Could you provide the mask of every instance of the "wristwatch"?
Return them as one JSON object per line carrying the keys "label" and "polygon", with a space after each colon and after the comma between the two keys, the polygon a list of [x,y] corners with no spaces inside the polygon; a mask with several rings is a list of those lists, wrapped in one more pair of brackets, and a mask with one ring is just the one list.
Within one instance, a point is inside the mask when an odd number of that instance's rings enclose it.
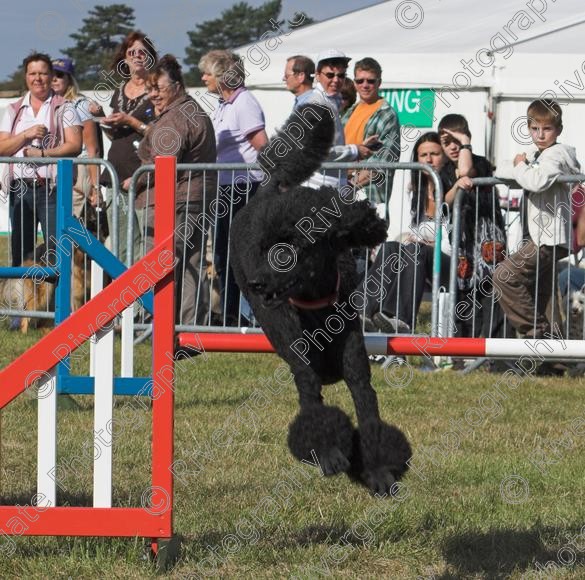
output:
{"label": "wristwatch", "polygon": [[471,144],[462,144],[460,147],[460,149],[466,149],[470,151],[471,153],[472,149],[472,148]]}
{"label": "wristwatch", "polygon": [[139,131],[143,133],[147,130],[147,125],[145,123],[141,123],[141,125],[139,127]]}

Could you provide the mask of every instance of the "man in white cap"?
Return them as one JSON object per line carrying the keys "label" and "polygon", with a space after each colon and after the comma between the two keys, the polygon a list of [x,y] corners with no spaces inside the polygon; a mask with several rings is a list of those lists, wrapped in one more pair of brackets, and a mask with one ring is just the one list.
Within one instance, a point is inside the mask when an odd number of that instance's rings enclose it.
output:
{"label": "man in white cap", "polygon": [[[357,145],[345,145],[344,132],[339,113],[341,102],[341,90],[350,58],[337,49],[330,49],[320,53],[316,60],[316,73],[315,78],[317,82],[313,90],[310,98],[305,101],[326,105],[331,111],[335,121],[335,135],[334,142],[327,162],[350,162],[364,159],[372,155],[373,150],[368,147],[378,143],[378,136],[374,135]],[[346,171],[329,170],[322,173],[315,173],[304,185],[317,188],[323,185],[327,185],[335,187],[347,183]]]}

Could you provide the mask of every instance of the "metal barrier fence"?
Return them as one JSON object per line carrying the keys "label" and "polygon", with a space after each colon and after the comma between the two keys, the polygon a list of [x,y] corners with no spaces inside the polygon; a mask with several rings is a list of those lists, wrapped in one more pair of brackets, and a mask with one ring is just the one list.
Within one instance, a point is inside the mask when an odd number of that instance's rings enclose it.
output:
{"label": "metal barrier fence", "polygon": [[[564,305],[559,308],[558,294],[559,290],[557,277],[565,268],[570,282],[571,271],[576,271],[580,257],[573,254],[573,229],[570,224],[566,224],[569,239],[567,244],[568,258],[561,257],[554,265],[551,276],[544,277],[540,275],[538,263],[534,290],[536,299],[534,306],[533,317],[536,322],[538,310],[538,285],[551,284],[551,298],[548,317],[552,325],[557,324],[564,338],[577,339],[581,340],[585,339],[583,312],[585,308],[585,294],[581,303],[572,308],[569,300],[570,292],[563,292]],[[479,206],[479,196],[491,195],[493,200],[497,198],[504,202],[502,209],[505,213],[507,256],[514,255],[525,236],[526,225],[522,210],[521,195],[512,195],[513,190],[523,190],[515,181],[496,178],[473,178],[475,208]],[[482,302],[482,298],[489,298],[490,316],[492,324],[498,315],[493,313],[500,307],[490,279],[483,288],[479,285],[472,287],[472,310],[467,314],[475,324],[478,310],[487,307]],[[453,322],[457,317],[461,293],[457,291],[460,280],[458,270],[458,260],[450,261],[448,319]],[[452,239],[453,247],[459,247],[462,234],[462,206],[465,198],[470,194],[464,190],[458,190],[453,205]],[[496,331],[499,337],[515,337],[515,330],[502,311],[500,326]],[[574,217],[585,203],[585,193],[582,200],[575,201],[569,194],[568,214]],[[557,181],[564,183],[575,184],[585,181],[585,174],[560,176]],[[549,208],[555,212],[562,206],[566,206],[566,202],[560,201]],[[456,329],[454,324],[449,324],[449,337],[454,336]],[[480,231],[476,213],[473,228],[475,232]],[[577,313],[580,317],[580,324],[572,324]],[[496,253],[493,252],[493,267],[497,264]],[[473,326],[473,335],[478,335],[478,329]],[[532,337],[536,332],[535,321],[532,330]],[[564,310],[563,325],[559,323]],[[490,324],[491,329],[498,325]],[[491,335],[484,338],[495,338]],[[493,231],[491,237],[495,239]]]}
{"label": "metal barrier fence", "polygon": [[[25,304],[24,278],[31,278],[37,285],[42,281],[51,281],[54,277],[37,268],[48,267],[53,252],[56,209],[58,202],[56,191],[56,175],[51,171],[47,177],[39,177],[39,168],[56,166],[59,159],[35,158],[22,158],[0,157],[0,167],[5,169],[2,181],[2,202],[7,205],[9,216],[9,235],[7,247],[7,257],[2,261],[12,265],[0,267],[0,279],[10,279],[4,283],[0,295],[0,317],[12,316],[28,318],[54,319],[54,312],[51,298],[47,289],[44,296],[37,291],[32,293],[32,303]],[[78,287],[75,308],[79,307],[89,298],[90,276],[87,258],[81,252],[74,257],[79,261],[75,265]],[[86,198],[78,204],[78,217],[87,229],[96,235],[107,221],[99,206],[93,213]],[[119,191],[119,181],[116,171],[108,160],[83,158],[71,158],[75,168],[93,166],[104,167],[110,176],[114,191]],[[118,226],[118,204],[110,202],[110,220],[114,237]],[[38,245],[38,231],[39,221],[43,230],[43,245]],[[14,177],[12,167],[20,167],[19,177]],[[44,209],[43,215],[38,215],[37,210],[39,206]],[[78,191],[78,197],[82,197],[82,193]]]}
{"label": "metal barrier fence", "polygon": [[[177,273],[178,304],[182,304],[182,309],[177,311],[177,331],[195,331],[234,332],[237,328],[250,332],[260,332],[245,300],[240,295],[229,275],[229,224],[237,211],[246,204],[258,186],[249,180],[250,172],[260,166],[241,164],[177,164],[179,189],[187,190],[185,196],[178,195],[178,210],[181,214],[177,228],[177,254],[185,258]],[[435,199],[434,229],[438,242],[433,258],[432,277],[428,280],[432,285],[433,296],[438,296],[440,288],[442,199],[443,195],[441,181],[438,175],[429,165],[417,163],[386,163],[377,165],[368,185],[378,178],[383,185],[384,198],[378,206],[379,215],[399,221],[399,232],[410,231],[410,217],[409,209],[403,206],[404,202],[410,203],[407,195],[409,178],[406,171],[412,171],[415,180],[425,173],[433,184]],[[152,197],[152,166],[145,165],[138,169],[132,177],[128,197],[128,226],[125,245],[128,250],[128,265],[149,247]],[[336,172],[340,182],[344,182],[348,173],[371,168],[362,163],[327,163],[321,168],[329,177]],[[436,336],[439,326],[439,299],[432,299],[431,330]],[[352,199],[366,196],[350,183],[341,186],[341,192]],[[396,172],[398,179],[394,179],[394,197],[398,197],[398,210],[389,212],[391,182]],[[368,275],[368,254],[358,257],[364,276]],[[136,233],[134,229],[136,221],[140,224],[140,250],[136,256]],[[190,189],[196,175],[200,180],[200,191],[193,195]],[[208,174],[221,176],[214,188],[208,186]],[[136,326],[145,327],[148,321],[143,319]]]}
{"label": "metal barrier fence", "polygon": [[[178,164],[178,182],[186,194],[182,202],[179,188],[178,207],[182,205],[182,222],[177,227],[178,254],[183,259],[178,271],[177,288],[182,306],[177,312],[177,331],[232,332],[237,328],[250,332],[260,332],[245,300],[233,297],[234,287],[229,275],[229,224],[235,212],[246,203],[255,190],[249,178],[250,172],[259,167],[243,164]],[[378,188],[378,213],[389,221],[394,232],[411,234],[409,188],[426,174],[433,185],[435,200],[434,237],[438,238],[433,257],[432,275],[428,279],[432,293],[430,335],[437,336],[439,332],[439,295],[443,295],[441,284],[441,227],[443,195],[440,178],[429,165],[414,163],[391,163],[377,164],[375,170],[363,163],[323,164],[322,170],[329,177],[337,175],[344,193],[351,198],[365,198],[369,185]],[[116,172],[108,162],[100,159],[73,159],[75,165],[101,165],[109,172],[112,185],[108,211],[109,223],[109,247],[129,266],[146,253],[151,239],[149,228],[152,223],[153,166],[142,166],[133,174],[128,193],[122,192]],[[55,317],[48,300],[44,308],[1,308],[0,315],[45,318]],[[347,175],[363,169],[370,170],[370,179],[359,188],[347,182]],[[356,255],[365,278],[371,271],[369,254]],[[138,329],[149,329],[149,316],[136,310],[135,322]],[[203,176],[200,201],[191,197],[195,176]],[[206,175],[221,175],[229,183],[207,186]],[[83,288],[90,288],[87,262],[82,268]],[[56,159],[28,159],[26,163],[54,164]],[[398,261],[402,263],[402,245],[398,241],[391,242],[398,248]],[[136,192],[138,182],[140,186],[140,202],[136,208]],[[395,282],[400,289],[402,272],[398,271]],[[0,158],[0,163],[14,162],[15,158]],[[367,297],[375,302],[381,297],[370,293]],[[411,291],[404,282],[400,294]],[[390,197],[392,180],[394,194],[390,210]],[[49,195],[51,188],[45,183],[45,195]],[[367,287],[364,285],[364,316]],[[380,295],[387,291],[379,284]],[[228,293],[221,291],[227,283]],[[218,241],[221,252],[218,260]],[[133,316],[129,312],[126,321]]]}
{"label": "metal barrier fence", "polygon": [[[453,248],[458,248],[461,237],[461,210],[465,192],[457,192],[451,211],[444,203],[441,179],[429,165],[414,163],[386,163],[377,165],[368,185],[372,185],[376,175],[382,175],[383,201],[378,205],[379,213],[387,219],[394,232],[401,232],[402,237],[383,244],[373,264],[368,253],[356,256],[362,270],[364,302],[362,314],[366,320],[366,298],[372,298],[381,305],[384,294],[393,285],[396,298],[391,314],[397,319],[401,300],[408,298],[412,306],[407,318],[409,330],[415,331],[419,309],[413,296],[421,282],[432,282],[430,336],[455,336],[461,296],[458,271],[459,259],[448,258],[441,252],[446,232]],[[261,333],[247,304],[239,295],[229,305],[229,224],[237,210],[248,202],[257,187],[249,180],[250,172],[259,167],[243,164],[178,164],[178,206],[182,220],[177,227],[177,253],[182,259],[178,271],[177,331]],[[124,255],[126,264],[131,265],[148,251],[151,237],[152,214],[153,166],[141,166],[132,177],[128,193],[121,192],[118,178],[111,164],[101,159],[73,159],[74,165],[96,165],[105,167],[111,178],[113,197],[109,201],[109,224],[110,246],[115,255]],[[491,205],[497,209],[496,198],[503,200],[504,239],[509,252],[514,250],[514,229],[521,229],[520,212],[512,192],[519,187],[515,182],[491,178],[473,179],[476,209],[480,195],[491,196]],[[435,206],[432,234],[434,245],[412,239],[411,189],[419,188],[423,174],[433,183]],[[468,331],[458,336],[483,336],[494,339],[493,334],[477,326],[477,311],[483,307],[491,320],[487,327],[492,329],[498,306],[495,296],[487,291],[488,301],[482,305],[477,298],[478,287],[472,287]],[[322,172],[339,177],[342,193],[353,198],[365,197],[359,188],[347,182],[347,175],[369,167],[362,163],[332,164],[323,164]],[[585,320],[581,314],[580,324],[572,324],[570,300],[564,300],[562,312],[553,300],[553,316],[564,314],[564,337],[584,339]],[[47,303],[44,309],[7,307],[0,309],[0,315],[50,318],[54,316]],[[136,328],[150,329],[150,316],[136,309],[125,314],[126,327],[131,330],[131,318],[135,318]],[[0,268],[0,278],[21,279],[23,272],[14,268]],[[514,329],[503,316],[496,336],[511,337]],[[41,265],[25,268],[27,277],[43,274],[43,279],[51,280]],[[433,265],[421,270],[416,260],[421,248]],[[27,159],[27,166],[54,165],[55,159]],[[377,295],[370,291],[366,282],[373,273],[378,276]],[[585,175],[564,176],[560,181],[571,183],[585,181]],[[228,225],[220,241],[219,222],[224,218]],[[48,182],[43,182],[41,192],[48,196],[52,189]],[[477,211],[472,217],[474,231],[480,231]],[[395,264],[394,278],[389,282],[388,263]],[[567,269],[575,271],[574,258],[567,260]],[[224,180],[208,182],[210,176],[224,175]],[[19,189],[9,188],[7,195],[18,197]],[[218,243],[223,245],[223,257],[218,261]],[[14,162],[15,158],[0,158],[0,164]],[[581,300],[580,315],[585,308],[585,292]],[[199,178],[199,199],[194,183]],[[392,204],[390,182],[394,177]],[[413,270],[413,276],[407,277],[409,267]],[[380,271],[375,271],[376,264],[382,264]],[[83,287],[89,287],[88,280],[84,280]],[[84,278],[90,275],[82,268]],[[138,183],[139,205],[136,195]],[[228,292],[222,290],[227,284]]]}

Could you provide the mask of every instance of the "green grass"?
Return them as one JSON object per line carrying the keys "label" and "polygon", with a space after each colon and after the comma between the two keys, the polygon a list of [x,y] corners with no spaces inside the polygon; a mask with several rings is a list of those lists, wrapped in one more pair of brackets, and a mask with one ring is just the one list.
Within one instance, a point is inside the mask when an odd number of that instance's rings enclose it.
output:
{"label": "green grass", "polygon": [[[551,563],[546,578],[585,578],[585,535],[579,536],[584,523],[585,411],[582,401],[583,378],[527,379],[514,390],[500,384],[500,409],[489,399],[502,375],[479,372],[464,376],[452,372],[426,373],[414,369],[408,386],[391,388],[379,366],[372,370],[383,417],[404,429],[413,444],[415,468],[406,475],[400,495],[393,499],[374,499],[344,476],[323,478],[317,469],[297,463],[286,449],[287,426],[296,411],[296,393],[292,384],[278,384],[280,360],[272,355],[211,354],[177,364],[175,435],[178,478],[175,483],[175,531],[182,536],[181,558],[168,577],[193,578],[211,574],[223,578],[516,578],[538,578],[538,565]],[[0,577],[26,578],[146,578],[155,576],[141,539],[15,538],[15,554],[0,557]],[[28,502],[35,492],[36,435],[36,401],[23,395],[2,411],[2,459],[0,481],[3,503]],[[139,507],[141,495],[149,485],[150,445],[149,412],[120,397],[114,410],[120,429],[114,443],[114,505]],[[59,412],[59,452],[61,462],[82,456],[91,439],[93,411],[90,397],[74,397],[79,407]],[[91,464],[64,472],[58,501],[63,505],[91,505]],[[0,363],[4,366],[39,337],[35,332],[26,337],[1,330],[0,335]],[[326,400],[354,415],[348,390],[342,383],[325,388]],[[544,474],[530,462],[538,448],[546,448],[550,462]],[[137,356],[141,373],[148,369],[150,345],[140,345]],[[479,424],[453,435],[452,421],[465,421],[465,413]]]}

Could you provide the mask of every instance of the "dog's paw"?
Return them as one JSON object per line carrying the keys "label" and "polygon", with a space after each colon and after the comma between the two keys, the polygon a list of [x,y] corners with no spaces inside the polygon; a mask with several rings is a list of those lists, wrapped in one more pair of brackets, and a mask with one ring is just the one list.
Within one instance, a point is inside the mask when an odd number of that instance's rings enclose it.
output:
{"label": "dog's paw", "polygon": [[337,447],[333,447],[323,452],[317,452],[316,455],[319,466],[324,476],[330,476],[345,472],[349,469],[351,464],[348,458]]}
{"label": "dog's paw", "polygon": [[299,460],[313,461],[316,457],[324,474],[331,475],[345,471],[349,468],[353,442],[353,427],[349,418],[344,412],[337,408],[323,405],[316,405],[302,409],[289,426],[288,443],[291,453]]}
{"label": "dog's paw", "polygon": [[388,466],[383,466],[372,469],[363,471],[360,475],[360,480],[370,491],[372,495],[379,497],[386,497],[392,495],[394,491],[393,487],[396,482],[392,469]]}
{"label": "dog's paw", "polygon": [[351,461],[352,465],[349,474],[351,478],[365,484],[374,493],[378,493],[378,489],[384,489],[384,493],[388,493],[388,489],[393,483],[401,478],[408,469],[408,462],[412,455],[411,447],[405,435],[396,427],[379,420],[368,420],[361,424],[354,437],[354,448]]}

